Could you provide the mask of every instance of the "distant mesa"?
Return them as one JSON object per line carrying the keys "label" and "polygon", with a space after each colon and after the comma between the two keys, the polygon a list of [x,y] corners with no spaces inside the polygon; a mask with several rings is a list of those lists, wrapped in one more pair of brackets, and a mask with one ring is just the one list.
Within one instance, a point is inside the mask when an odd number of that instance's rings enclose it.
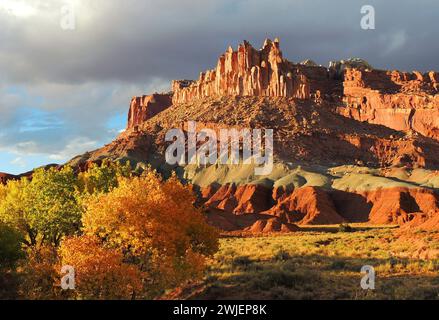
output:
{"label": "distant mesa", "polygon": [[272,41],[268,38],[260,50],[255,49],[249,42],[245,41],[235,50],[230,47],[218,60],[216,68],[200,73],[199,80],[173,80],[171,86],[173,92],[148,96],[135,97],[131,102],[127,129],[133,129],[172,105],[187,103],[206,98],[218,98],[228,96],[279,97],[292,98],[317,102],[324,100],[335,104],[336,111],[345,116],[358,120],[383,125],[396,130],[412,130],[426,136],[437,139],[439,135],[438,111],[436,107],[439,103],[439,74],[433,71],[423,74],[416,71],[412,73],[394,71],[376,70],[365,60],[357,58],[329,62],[329,67],[318,66],[313,60],[306,60],[296,65],[283,57],[279,40]]}
{"label": "distant mesa", "polygon": [[[33,170],[18,175],[8,174],[9,173],[0,172],[0,184],[6,185],[9,181],[18,180],[22,178],[26,178],[31,179],[33,174]],[[49,164],[41,167],[41,168],[50,169],[48,168],[55,167],[61,167],[60,165],[56,164]]]}

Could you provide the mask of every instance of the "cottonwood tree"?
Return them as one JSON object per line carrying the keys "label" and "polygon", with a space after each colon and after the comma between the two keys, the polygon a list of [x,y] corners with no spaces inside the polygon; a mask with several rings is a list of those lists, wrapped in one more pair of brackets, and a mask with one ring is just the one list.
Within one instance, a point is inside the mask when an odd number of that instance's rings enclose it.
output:
{"label": "cottonwood tree", "polygon": [[164,182],[157,174],[149,170],[141,177],[120,180],[119,186],[106,194],[99,194],[88,201],[83,219],[84,233],[89,236],[96,236],[108,247],[117,248],[124,252],[125,261],[138,265],[144,276],[143,280],[145,285],[144,297],[153,297],[161,293],[165,289],[173,287],[187,280],[201,276],[205,265],[205,259],[217,251],[218,247],[218,235],[215,229],[207,224],[201,211],[194,206],[195,198],[190,188],[181,184],[174,175]]}
{"label": "cottonwood tree", "polygon": [[78,201],[78,194],[76,189],[77,183],[77,179],[71,167],[66,166],[63,169],[51,168],[47,170],[43,169],[38,169],[34,172],[31,180],[24,178],[18,181],[11,181],[2,189],[0,197],[0,221],[21,231],[23,235],[23,242],[28,246],[34,246],[44,244],[51,244],[58,246],[63,236],[77,233],[80,227],[82,211]]}
{"label": "cottonwood tree", "polygon": [[132,171],[130,163],[121,164],[120,162],[114,162],[105,160],[99,165],[94,163],[85,171],[78,174],[78,187],[82,194],[89,195],[99,193],[106,193],[118,186],[118,180],[123,177],[131,177]]}

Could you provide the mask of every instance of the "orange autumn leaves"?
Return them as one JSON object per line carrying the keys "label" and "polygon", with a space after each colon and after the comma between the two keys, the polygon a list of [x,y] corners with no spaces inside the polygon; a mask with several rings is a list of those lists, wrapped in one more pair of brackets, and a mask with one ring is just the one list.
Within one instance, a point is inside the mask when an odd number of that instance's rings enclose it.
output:
{"label": "orange autumn leaves", "polygon": [[85,212],[82,219],[83,235],[62,241],[59,251],[61,264],[75,266],[77,287],[76,294],[81,298],[112,298],[116,299],[147,298],[155,297],[167,289],[177,286],[183,282],[200,277],[204,269],[205,259],[218,250],[218,236],[216,231],[206,223],[200,210],[193,206],[195,199],[189,188],[181,184],[175,176],[165,181],[152,171],[147,171],[142,177],[128,178],[120,178],[119,185],[108,193],[99,193],[85,201]]}
{"label": "orange autumn leaves", "polygon": [[77,286],[78,292],[71,292],[75,297],[83,299],[128,299],[135,298],[137,293],[142,293],[142,274],[137,266],[123,262],[124,258],[121,251],[113,248],[105,248],[96,236],[84,236],[71,238],[65,240],[59,250],[60,259],[63,265],[74,266],[76,275],[75,284],[75,288]]}
{"label": "orange autumn leaves", "polygon": [[[34,172],[32,180],[24,178],[19,181],[11,181],[5,186],[0,185],[0,252],[4,253],[0,262],[0,283],[10,283],[0,287],[0,297],[34,299],[147,299],[159,297],[165,290],[176,288],[185,282],[202,277],[207,258],[218,250],[218,235],[216,230],[207,224],[201,210],[194,206],[195,198],[189,186],[185,186],[174,175],[166,180],[150,169],[145,170],[141,176],[134,177],[129,164],[123,165],[106,161],[99,165],[92,165],[84,172],[76,174],[71,167],[39,169]],[[72,266],[75,271],[75,290],[61,290],[62,266]]]}

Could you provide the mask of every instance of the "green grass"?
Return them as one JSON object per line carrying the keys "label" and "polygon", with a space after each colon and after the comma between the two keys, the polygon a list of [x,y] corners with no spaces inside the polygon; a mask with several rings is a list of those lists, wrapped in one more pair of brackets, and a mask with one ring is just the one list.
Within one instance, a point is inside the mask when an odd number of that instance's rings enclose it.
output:
{"label": "green grass", "polygon": [[[202,287],[192,298],[207,299],[439,299],[439,259],[422,260],[416,257],[419,248],[427,246],[433,250],[439,246],[439,239],[436,233],[413,234],[411,238],[403,239],[391,228],[368,228],[356,226],[347,229],[334,226],[323,231],[321,227],[308,227],[307,231],[284,235],[277,235],[261,237],[230,237],[221,239],[221,248],[209,265],[206,278]],[[376,272],[376,290],[363,290],[360,285],[360,281],[363,276],[360,272],[363,265],[372,265]]]}

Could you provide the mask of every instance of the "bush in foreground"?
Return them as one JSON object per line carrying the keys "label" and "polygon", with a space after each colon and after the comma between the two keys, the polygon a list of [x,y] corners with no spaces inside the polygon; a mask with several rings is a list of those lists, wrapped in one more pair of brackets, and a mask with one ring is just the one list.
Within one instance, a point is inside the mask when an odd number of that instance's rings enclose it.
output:
{"label": "bush in foreground", "polygon": [[[104,246],[123,253],[123,261],[137,266],[142,273],[144,288],[142,295],[147,298],[152,298],[160,294],[166,289],[172,288],[188,280],[199,278],[204,270],[206,258],[214,254],[218,249],[218,235],[215,229],[207,224],[201,210],[194,207],[195,197],[189,188],[181,184],[175,176],[163,181],[156,173],[149,171],[143,176],[129,179],[121,179],[118,187],[106,194],[99,194],[89,200],[83,219],[84,230],[85,236],[97,237]],[[68,261],[73,266],[80,264],[81,255]],[[63,246],[64,250],[68,250],[70,243],[66,242]]]}

